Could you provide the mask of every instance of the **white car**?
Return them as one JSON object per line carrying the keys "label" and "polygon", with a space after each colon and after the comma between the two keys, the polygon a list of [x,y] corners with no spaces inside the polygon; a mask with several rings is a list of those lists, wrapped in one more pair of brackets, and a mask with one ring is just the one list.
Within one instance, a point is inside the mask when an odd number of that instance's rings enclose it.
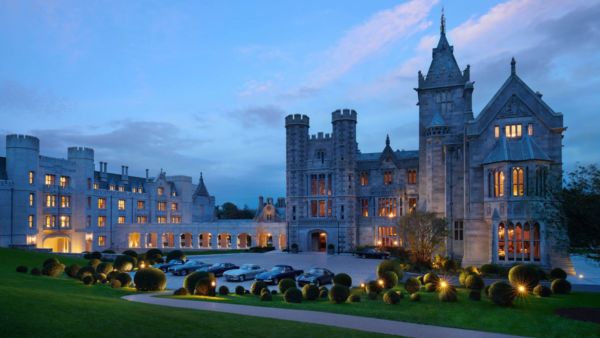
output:
{"label": "white car", "polygon": [[267,271],[258,265],[254,264],[244,264],[238,269],[230,270],[226,271],[223,275],[227,281],[241,281],[250,280],[254,279],[257,274]]}

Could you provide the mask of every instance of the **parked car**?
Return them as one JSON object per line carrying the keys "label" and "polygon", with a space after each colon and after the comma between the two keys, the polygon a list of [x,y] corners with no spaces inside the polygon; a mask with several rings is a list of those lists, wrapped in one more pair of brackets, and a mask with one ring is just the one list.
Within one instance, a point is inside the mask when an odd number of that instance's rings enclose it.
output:
{"label": "parked car", "polygon": [[209,265],[201,268],[195,271],[203,271],[212,273],[217,277],[223,276],[223,272],[235,269],[239,269],[239,266],[236,265],[232,263],[214,263],[216,264]]}
{"label": "parked car", "polygon": [[256,264],[244,264],[238,269],[229,270],[223,273],[223,275],[227,281],[241,281],[250,280],[255,278],[257,274],[267,271]]}
{"label": "parked car", "polygon": [[295,280],[297,276],[301,275],[303,272],[303,270],[296,270],[292,267],[288,265],[275,265],[270,271],[264,272],[257,275],[256,278],[257,281],[262,281],[269,284],[278,284],[280,280],[286,278],[290,278]]}
{"label": "parked car", "polygon": [[170,268],[176,265],[180,265],[185,263],[185,261],[180,259],[173,259],[168,262],[164,263],[161,263],[153,265],[154,268],[157,268],[163,271],[163,272],[167,272],[169,269]]}
{"label": "parked car", "polygon": [[189,260],[185,263],[180,265],[176,265],[170,268],[169,271],[174,275],[180,275],[184,276],[188,274],[206,266],[209,266],[209,264],[203,262],[198,260]]}
{"label": "parked car", "polygon": [[297,285],[302,286],[308,284],[313,284],[317,286],[328,284],[332,283],[334,275],[334,273],[327,269],[323,268],[311,268],[308,272],[301,274],[297,279]]}
{"label": "parked car", "polygon": [[357,255],[358,257],[365,258],[367,258],[386,259],[390,257],[390,252],[381,249],[379,248],[370,247],[366,248],[360,249],[354,252],[354,255]]}

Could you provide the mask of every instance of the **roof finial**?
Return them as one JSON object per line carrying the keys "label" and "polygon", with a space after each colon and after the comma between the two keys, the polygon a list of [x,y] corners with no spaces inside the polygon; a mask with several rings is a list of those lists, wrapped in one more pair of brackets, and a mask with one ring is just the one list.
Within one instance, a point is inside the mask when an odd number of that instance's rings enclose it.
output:
{"label": "roof finial", "polygon": [[200,172],[200,180],[203,180],[203,174],[204,173]]}
{"label": "roof finial", "polygon": [[389,133],[388,135],[387,133],[386,140],[386,147],[389,147],[390,145]]}
{"label": "roof finial", "polygon": [[516,62],[514,56],[511,61],[511,75],[516,75]]}
{"label": "roof finial", "polygon": [[444,13],[444,7],[442,7],[441,19],[440,30],[441,34],[443,35],[445,34],[446,22],[446,21]]}

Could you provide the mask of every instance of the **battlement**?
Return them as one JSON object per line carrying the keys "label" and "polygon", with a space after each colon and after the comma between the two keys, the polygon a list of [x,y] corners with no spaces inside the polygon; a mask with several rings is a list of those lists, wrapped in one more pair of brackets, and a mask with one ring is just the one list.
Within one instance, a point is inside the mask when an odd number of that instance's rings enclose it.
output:
{"label": "battlement", "polygon": [[15,134],[11,134],[6,136],[6,148],[20,148],[24,149],[33,150],[39,152],[39,139],[36,137],[28,135]]}
{"label": "battlement", "polygon": [[285,117],[285,125],[286,129],[289,126],[296,125],[309,126],[309,118],[307,115],[299,114],[291,114]]}
{"label": "battlement", "polygon": [[332,123],[339,121],[347,120],[348,121],[352,121],[356,122],[357,120],[357,113],[355,110],[351,109],[339,109],[332,112]]}
{"label": "battlement", "polygon": [[68,150],[68,159],[71,160],[89,160],[93,161],[94,159],[94,151],[92,148],[84,147],[69,147]]}
{"label": "battlement", "polygon": [[310,136],[310,139],[313,140],[326,140],[331,139],[331,135],[328,133],[319,132],[316,134],[314,134]]}

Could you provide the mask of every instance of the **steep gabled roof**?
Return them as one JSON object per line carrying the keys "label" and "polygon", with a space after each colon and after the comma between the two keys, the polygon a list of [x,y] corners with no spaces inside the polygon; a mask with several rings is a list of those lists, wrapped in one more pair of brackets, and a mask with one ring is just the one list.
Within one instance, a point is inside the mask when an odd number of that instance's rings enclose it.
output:
{"label": "steep gabled roof", "polygon": [[204,182],[202,173],[200,173],[200,175],[199,184],[198,184],[193,196],[195,197],[198,196],[209,197],[209,194],[206,187]]}
{"label": "steep gabled roof", "polygon": [[550,157],[540,148],[534,140],[525,133],[519,140],[507,140],[504,135],[499,138],[494,147],[482,163],[487,164],[499,162],[513,162],[533,160],[551,161]]}

